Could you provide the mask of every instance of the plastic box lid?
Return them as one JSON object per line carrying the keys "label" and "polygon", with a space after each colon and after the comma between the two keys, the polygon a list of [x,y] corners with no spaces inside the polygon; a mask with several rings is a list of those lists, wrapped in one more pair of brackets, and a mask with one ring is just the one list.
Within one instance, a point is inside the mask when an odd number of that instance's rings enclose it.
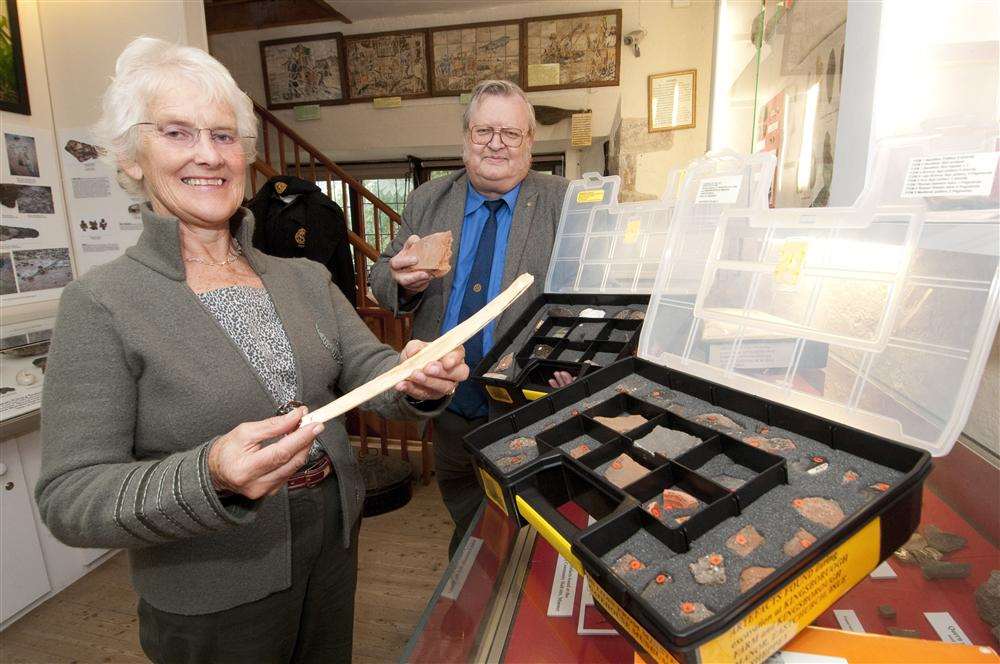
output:
{"label": "plastic box lid", "polygon": [[[640,357],[940,455],[948,454],[967,420],[1000,318],[1000,215],[998,211],[998,128],[951,127],[918,135],[884,140],[877,147],[867,185],[853,206],[836,208],[768,209],[768,192],[774,168],[774,155],[704,157],[689,166],[677,203],[672,227],[640,338]],[[737,199],[727,210],[719,204]]]}
{"label": "plastic box lid", "polygon": [[665,245],[681,176],[680,171],[672,171],[661,199],[619,204],[620,177],[586,173],[581,179],[570,182],[565,195],[545,285],[546,293],[651,293],[659,264]]}

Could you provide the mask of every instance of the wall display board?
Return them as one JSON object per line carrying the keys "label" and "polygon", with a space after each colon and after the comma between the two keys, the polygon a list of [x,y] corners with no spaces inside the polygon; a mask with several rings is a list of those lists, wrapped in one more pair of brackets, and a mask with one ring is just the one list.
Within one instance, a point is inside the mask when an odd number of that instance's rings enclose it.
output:
{"label": "wall display board", "polygon": [[470,91],[478,81],[490,79],[506,79],[520,84],[520,22],[514,21],[463,25],[431,29],[431,88],[434,95],[455,95]]}
{"label": "wall display board", "polygon": [[426,30],[417,30],[345,36],[345,64],[348,95],[352,101],[368,100],[380,97],[414,98],[428,96],[430,91],[428,74],[429,70],[427,42],[428,34]]}
{"label": "wall display board", "polygon": [[283,109],[305,104],[331,105],[343,102],[341,32],[318,35],[265,41],[259,43],[267,104],[268,109]]}
{"label": "wall display board", "polygon": [[93,267],[107,262],[123,254],[125,250],[136,242],[141,231],[140,207],[144,198],[128,193],[117,183],[115,169],[101,158],[106,149],[96,144],[86,128],[60,130],[58,142],[69,214],[69,225],[79,274],[83,274]]}
{"label": "wall display board", "polygon": [[50,300],[58,297],[62,288],[74,278],[58,172],[50,133],[5,122],[2,133],[2,155],[0,159],[0,254],[0,304],[7,305]]}
{"label": "wall display board", "polygon": [[614,86],[619,84],[622,12],[615,10],[525,19],[526,33],[524,72],[525,89],[530,91],[583,87]]}
{"label": "wall display board", "polygon": [[55,318],[46,318],[25,323],[0,327],[0,411],[0,420],[6,420],[35,410],[40,407],[42,389],[51,332],[55,322]]}

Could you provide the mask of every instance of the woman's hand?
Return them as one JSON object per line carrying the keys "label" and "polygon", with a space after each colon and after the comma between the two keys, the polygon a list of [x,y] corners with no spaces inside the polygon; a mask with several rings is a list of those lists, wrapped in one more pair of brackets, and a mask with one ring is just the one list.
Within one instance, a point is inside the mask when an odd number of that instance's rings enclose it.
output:
{"label": "woman's hand", "polygon": [[[395,386],[396,390],[403,392],[417,400],[435,400],[454,393],[458,383],[467,379],[469,375],[469,368],[464,362],[464,347],[459,347],[437,361],[432,362],[412,373],[407,380],[402,381]],[[401,352],[400,360],[404,361],[418,352],[428,343],[412,339]]]}
{"label": "woman's hand", "polygon": [[571,384],[576,379],[573,375],[565,371],[556,371],[548,382],[550,386],[557,389]]}
{"label": "woman's hand", "polygon": [[[309,410],[304,407],[300,407],[283,416],[278,416],[260,421],[243,423],[215,441],[209,452],[207,462],[213,485],[217,490],[241,494],[254,500],[276,493],[287,480],[306,462],[310,447],[314,439],[325,427],[321,424],[297,428],[300,420]],[[262,447],[262,443],[277,436],[283,436],[276,442]]]}

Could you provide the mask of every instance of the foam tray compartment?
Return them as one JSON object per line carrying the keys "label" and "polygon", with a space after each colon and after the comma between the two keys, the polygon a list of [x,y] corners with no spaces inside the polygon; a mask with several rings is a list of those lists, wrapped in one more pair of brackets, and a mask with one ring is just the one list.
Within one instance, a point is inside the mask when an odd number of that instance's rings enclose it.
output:
{"label": "foam tray compartment", "polygon": [[723,474],[745,480],[743,484],[733,491],[742,509],[768,491],[787,482],[787,472],[783,458],[748,445],[726,435],[718,435],[678,457],[677,461],[687,467],[712,480],[719,475]]}
{"label": "foam tray compartment", "polygon": [[655,499],[661,498],[663,489],[679,489],[691,495],[700,501],[701,505],[684,523],[676,525],[665,523],[668,528],[681,530],[684,534],[686,543],[696,539],[726,519],[736,515],[739,511],[738,503],[731,492],[678,463],[669,462],[625,488],[626,493],[635,498],[645,510],[645,505]]}

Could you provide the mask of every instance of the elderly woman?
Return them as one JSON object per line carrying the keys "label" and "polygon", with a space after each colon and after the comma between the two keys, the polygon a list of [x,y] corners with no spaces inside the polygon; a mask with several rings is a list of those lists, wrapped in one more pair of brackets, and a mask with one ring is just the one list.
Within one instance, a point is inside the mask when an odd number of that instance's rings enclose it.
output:
{"label": "elderly woman", "polygon": [[[241,205],[256,124],[251,103],[222,65],[200,50],[143,37],[131,43],[118,59],[115,76],[105,95],[99,129],[130,186],[145,195],[143,234],[125,256],[90,272],[64,289],[50,352],[43,403],[43,469],[36,493],[42,517],[57,538],[73,546],[128,548],[134,585],[139,594],[140,639],[146,654],[156,662],[239,662],[346,661],[351,657],[358,523],[365,491],[341,421],[298,427],[306,406],[275,417],[276,408],[292,400],[317,408],[396,365],[402,356],[376,340],[319,263],[266,256],[250,247],[253,219]],[[467,371],[460,348],[372,401],[368,407],[388,418],[423,418],[437,415]],[[424,345],[411,341],[401,354],[404,359]]]}

